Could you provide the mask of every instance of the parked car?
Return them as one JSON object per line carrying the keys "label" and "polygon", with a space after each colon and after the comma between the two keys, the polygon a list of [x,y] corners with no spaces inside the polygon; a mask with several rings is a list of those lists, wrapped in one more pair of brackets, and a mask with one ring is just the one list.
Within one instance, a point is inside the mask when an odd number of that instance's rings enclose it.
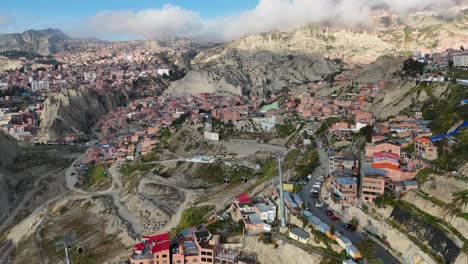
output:
{"label": "parked car", "polygon": [[320,189],[321,187],[321,185],[315,184],[311,187]]}
{"label": "parked car", "polygon": [[330,218],[332,219],[331,220],[335,222],[342,220],[338,217],[334,216]]}
{"label": "parked car", "polygon": [[331,210],[327,210],[326,212],[325,210],[325,215],[329,216],[331,216],[329,217],[334,216],[334,214]]}
{"label": "parked car", "polygon": [[315,193],[315,192],[311,194],[311,197],[314,198],[318,198],[319,197],[318,193]]}
{"label": "parked car", "polygon": [[346,224],[345,223],[344,228],[349,231],[354,232],[357,230],[356,226],[355,226],[351,224]]}
{"label": "parked car", "polygon": [[323,203],[321,202],[316,202],[315,205],[315,207],[319,208],[323,206]]}

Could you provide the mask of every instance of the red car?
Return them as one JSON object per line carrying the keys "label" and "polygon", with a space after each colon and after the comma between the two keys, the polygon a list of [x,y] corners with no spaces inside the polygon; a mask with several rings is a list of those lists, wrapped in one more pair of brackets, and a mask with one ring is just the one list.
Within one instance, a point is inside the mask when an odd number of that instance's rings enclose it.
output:
{"label": "red car", "polygon": [[330,218],[332,219],[331,220],[335,222],[342,220],[338,217],[334,216]]}
{"label": "red car", "polygon": [[332,211],[328,210],[324,212],[326,213],[325,214],[328,216],[334,216],[334,213]]}

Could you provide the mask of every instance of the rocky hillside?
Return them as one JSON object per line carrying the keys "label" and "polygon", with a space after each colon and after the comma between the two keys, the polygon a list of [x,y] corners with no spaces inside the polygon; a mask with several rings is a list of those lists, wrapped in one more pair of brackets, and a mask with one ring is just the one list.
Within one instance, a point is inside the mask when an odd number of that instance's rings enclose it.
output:
{"label": "rocky hillside", "polygon": [[45,141],[54,140],[67,133],[77,133],[88,132],[88,130],[100,117],[118,106],[121,100],[120,94],[109,92],[103,94],[99,94],[93,90],[81,85],[78,89],[66,89],[61,92],[50,94],[44,102],[44,109],[40,121],[40,130],[38,134],[38,138]]}
{"label": "rocky hillside", "polygon": [[380,17],[380,27],[378,31],[379,37],[388,43],[394,44],[406,50],[439,51],[444,51],[450,48],[457,48],[464,45],[468,42],[468,9],[457,10],[457,16],[449,18],[430,13],[420,13],[411,15],[407,17],[392,17],[388,16]]}
{"label": "rocky hillside", "polygon": [[0,51],[6,51],[11,50],[22,51],[41,54],[42,55],[50,55],[59,52],[63,51],[65,48],[65,41],[69,39],[69,37],[61,31],[56,29],[46,29],[44,30],[29,30],[22,33],[18,33],[6,34],[0,35]]}
{"label": "rocky hillside", "polygon": [[192,62],[192,70],[182,79],[172,83],[166,93],[174,95],[194,94],[203,92],[214,93],[228,93],[237,95],[244,94],[256,95],[272,91],[277,91],[284,87],[288,87],[322,79],[325,76],[339,70],[339,66],[334,62],[326,59],[321,55],[314,54],[291,50],[277,51],[271,51],[265,50],[261,51],[247,50],[238,48],[231,46],[225,48],[212,50],[208,52],[199,54]]}
{"label": "rocky hillside", "polygon": [[14,162],[15,158],[18,156],[19,152],[19,148],[16,141],[11,137],[7,135],[0,131],[0,145],[1,149],[0,154],[0,167],[7,167]]}
{"label": "rocky hillside", "polygon": [[[341,62],[349,65],[373,63],[377,58],[399,52],[395,46],[382,40],[375,34],[371,34],[364,31],[357,32],[341,29],[313,26],[309,26],[288,32],[277,32],[257,34],[245,37],[240,40],[202,52],[192,60],[192,70],[182,79],[173,83],[167,91],[168,94],[179,95],[207,92],[256,95],[270,91],[277,91],[284,87],[292,87],[312,81],[323,79],[327,75],[339,71]],[[395,63],[397,68],[400,63]],[[385,66],[389,63],[381,63]]]}
{"label": "rocky hillside", "polygon": [[[0,150],[1,148],[0,155],[0,212],[6,212],[8,208],[8,204],[9,194],[7,181],[6,168],[10,167],[18,156],[19,154],[19,148],[15,140],[9,136],[4,134],[0,130]],[[3,216],[3,214],[0,214],[0,220]]]}

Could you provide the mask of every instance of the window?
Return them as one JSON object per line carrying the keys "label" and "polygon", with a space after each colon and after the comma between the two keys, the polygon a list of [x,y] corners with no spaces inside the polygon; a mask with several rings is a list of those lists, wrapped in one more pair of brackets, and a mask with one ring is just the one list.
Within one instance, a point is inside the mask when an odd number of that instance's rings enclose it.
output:
{"label": "window", "polygon": [[203,262],[206,262],[207,259],[205,258],[201,258],[202,263]]}
{"label": "window", "polygon": [[196,263],[197,261],[196,257],[195,260],[194,258],[192,262]]}
{"label": "window", "polygon": [[207,252],[207,255],[212,256],[214,254],[211,252]]}
{"label": "window", "polygon": [[208,257],[207,262],[213,262],[213,259],[209,258]]}
{"label": "window", "polygon": [[181,260],[177,260],[176,263],[181,263]]}
{"label": "window", "polygon": [[169,262],[166,260],[162,260],[162,264],[167,264]]}
{"label": "window", "polygon": [[163,254],[165,255],[162,255],[162,258],[167,258],[167,254]]}

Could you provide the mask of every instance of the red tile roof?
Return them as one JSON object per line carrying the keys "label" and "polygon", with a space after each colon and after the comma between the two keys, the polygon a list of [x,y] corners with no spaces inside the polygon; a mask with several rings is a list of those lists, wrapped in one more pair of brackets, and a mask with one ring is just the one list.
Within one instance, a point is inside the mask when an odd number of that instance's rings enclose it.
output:
{"label": "red tile roof", "polygon": [[169,233],[167,232],[165,233],[153,235],[146,235],[142,237],[148,239],[148,243],[151,244],[154,242],[158,243],[164,241],[168,241],[169,239]]}
{"label": "red tile roof", "polygon": [[375,163],[371,164],[372,169],[373,168],[384,169],[389,169],[396,170],[400,171],[400,170],[399,166],[393,164],[387,163]]}
{"label": "red tile roof", "polygon": [[419,141],[425,143],[430,143],[430,140],[427,138],[416,138],[416,141]]}
{"label": "red tile roof", "polygon": [[151,249],[151,251],[153,254],[156,253],[167,250],[169,250],[170,244],[170,242],[168,241],[165,241],[158,243],[154,245]]}
{"label": "red tile roof", "polygon": [[238,195],[237,198],[240,204],[241,203],[249,203],[251,202],[251,198],[250,197],[247,193],[242,193]]}
{"label": "red tile roof", "polygon": [[376,152],[375,154],[374,152],[374,157],[381,157],[386,156],[384,157],[389,157],[397,159],[399,158],[398,154],[387,152]]}
{"label": "red tile roof", "polygon": [[145,244],[143,243],[138,243],[140,244],[137,244],[134,246],[134,250],[143,250],[145,248]]}

